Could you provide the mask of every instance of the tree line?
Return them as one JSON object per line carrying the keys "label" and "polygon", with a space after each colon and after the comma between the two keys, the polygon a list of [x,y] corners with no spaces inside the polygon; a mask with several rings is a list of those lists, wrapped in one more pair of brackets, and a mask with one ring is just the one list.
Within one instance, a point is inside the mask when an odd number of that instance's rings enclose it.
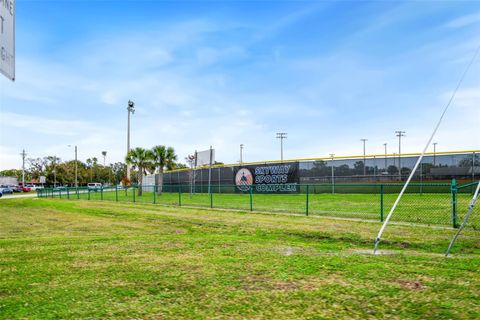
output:
{"label": "tree line", "polygon": [[[107,164],[101,164],[96,157],[89,158],[84,162],[77,160],[62,161],[61,157],[49,156],[34,158],[27,158],[25,165],[25,182],[40,183],[40,176],[46,177],[46,181],[45,185],[62,185],[75,186],[75,162],[77,166],[77,177],[79,185],[85,185],[90,182],[99,182],[103,184],[118,184],[125,180],[127,173],[127,162],[132,166],[130,183],[141,183],[142,178],[140,174],[153,173],[156,171],[162,175],[165,169],[170,170],[180,168],[186,168],[186,165],[177,162],[177,156],[173,148],[160,145],[150,149],[136,148],[131,150],[127,156],[125,162],[118,162]],[[0,170],[0,176],[11,176],[16,177],[20,182],[22,179],[22,170],[16,169]],[[101,152],[105,160],[106,152]]]}

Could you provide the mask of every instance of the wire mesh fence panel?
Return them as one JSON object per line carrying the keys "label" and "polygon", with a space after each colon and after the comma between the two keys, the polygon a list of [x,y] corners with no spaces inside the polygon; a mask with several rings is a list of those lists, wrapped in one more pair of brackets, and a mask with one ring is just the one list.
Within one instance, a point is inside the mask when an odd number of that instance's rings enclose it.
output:
{"label": "wire mesh fence panel", "polygon": [[233,186],[226,185],[222,186],[215,186],[212,190],[212,207],[219,208],[233,209],[244,210],[251,210],[251,200],[254,197],[251,197],[250,188],[243,192],[237,189]]}
{"label": "wire mesh fence panel", "polygon": [[210,207],[210,195],[207,193],[201,193],[195,192],[197,193],[182,193],[181,196],[181,205],[189,206],[206,207]]}
{"label": "wire mesh fence panel", "polygon": [[380,194],[365,194],[326,193],[322,194],[311,194],[309,198],[309,213],[313,215],[331,216],[340,217],[365,219],[380,220],[381,212]]}
{"label": "wire mesh fence panel", "polygon": [[[380,221],[387,215],[404,184],[381,184],[325,183],[296,185],[295,189],[267,188],[263,185],[247,185],[242,187],[234,185],[220,185],[196,184],[192,183],[181,185],[165,185],[161,188],[151,185],[125,187],[115,186],[106,186],[96,189],[84,187],[72,188],[52,188],[39,191],[39,197],[48,198],[75,199],[96,201],[118,201],[122,202],[190,206],[195,207],[218,208],[302,214],[375,220]],[[460,224],[468,209],[473,188],[469,185],[457,186],[453,180],[452,183],[413,184],[408,187],[393,216],[391,221],[451,226]],[[480,214],[473,213],[470,227],[480,228]],[[281,190],[276,192],[271,190]]]}
{"label": "wire mesh fence panel", "polygon": [[[463,186],[459,186],[456,200],[457,224],[460,225],[464,220],[468,212],[470,204],[472,200],[474,192],[478,182],[476,182]],[[467,223],[466,228],[471,228],[476,230],[480,230],[480,201],[477,200],[476,206],[474,208]]]}
{"label": "wire mesh fence panel", "polygon": [[298,193],[299,194],[271,194],[253,193],[253,210],[260,211],[293,213],[306,214],[306,195]]}
{"label": "wire mesh fence panel", "polygon": [[[451,192],[447,191],[449,186],[441,185],[436,186],[430,185],[426,186],[412,185],[407,188],[390,221],[426,224],[435,224],[448,226],[452,225],[452,199]],[[384,185],[384,211],[387,215],[398,196],[398,185]]]}

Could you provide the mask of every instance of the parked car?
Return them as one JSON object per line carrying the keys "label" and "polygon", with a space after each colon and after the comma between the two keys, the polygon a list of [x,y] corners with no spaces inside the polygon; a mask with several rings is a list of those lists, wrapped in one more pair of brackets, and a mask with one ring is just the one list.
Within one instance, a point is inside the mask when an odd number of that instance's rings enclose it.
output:
{"label": "parked car", "polygon": [[1,189],[3,194],[11,194],[13,193],[13,189],[7,186],[3,185],[1,187],[0,185],[0,189]]}
{"label": "parked car", "polygon": [[21,186],[9,186],[13,191],[14,192],[18,192],[16,193],[21,192],[23,191]]}
{"label": "parked car", "polygon": [[0,199],[3,195],[3,193],[1,189],[0,192]]}
{"label": "parked car", "polygon": [[29,184],[25,185],[25,187],[30,188],[31,191],[34,191],[38,188],[33,184]]}
{"label": "parked car", "polygon": [[22,186],[22,191],[25,192],[30,192],[31,190],[31,188],[24,186],[23,188]]}
{"label": "parked car", "polygon": [[98,190],[102,189],[102,184],[100,183],[88,183],[87,186],[88,190],[94,191],[98,191]]}

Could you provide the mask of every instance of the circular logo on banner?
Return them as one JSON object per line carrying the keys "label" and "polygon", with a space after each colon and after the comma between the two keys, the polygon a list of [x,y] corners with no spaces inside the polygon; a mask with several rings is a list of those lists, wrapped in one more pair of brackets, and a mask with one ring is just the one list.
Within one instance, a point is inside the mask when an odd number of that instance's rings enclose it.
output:
{"label": "circular logo on banner", "polygon": [[235,182],[238,189],[244,192],[249,191],[250,187],[253,183],[253,176],[249,169],[245,168],[241,168],[237,173],[235,178]]}

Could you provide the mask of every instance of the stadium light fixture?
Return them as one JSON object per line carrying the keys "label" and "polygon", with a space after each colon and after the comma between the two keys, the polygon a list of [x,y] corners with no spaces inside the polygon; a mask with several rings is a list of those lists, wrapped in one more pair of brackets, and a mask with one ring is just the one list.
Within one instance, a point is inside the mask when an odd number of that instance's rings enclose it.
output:
{"label": "stadium light fixture", "polygon": [[279,139],[280,139],[281,143],[281,160],[283,163],[283,140],[287,138],[287,133],[284,132],[280,132],[276,134],[276,138]]}

